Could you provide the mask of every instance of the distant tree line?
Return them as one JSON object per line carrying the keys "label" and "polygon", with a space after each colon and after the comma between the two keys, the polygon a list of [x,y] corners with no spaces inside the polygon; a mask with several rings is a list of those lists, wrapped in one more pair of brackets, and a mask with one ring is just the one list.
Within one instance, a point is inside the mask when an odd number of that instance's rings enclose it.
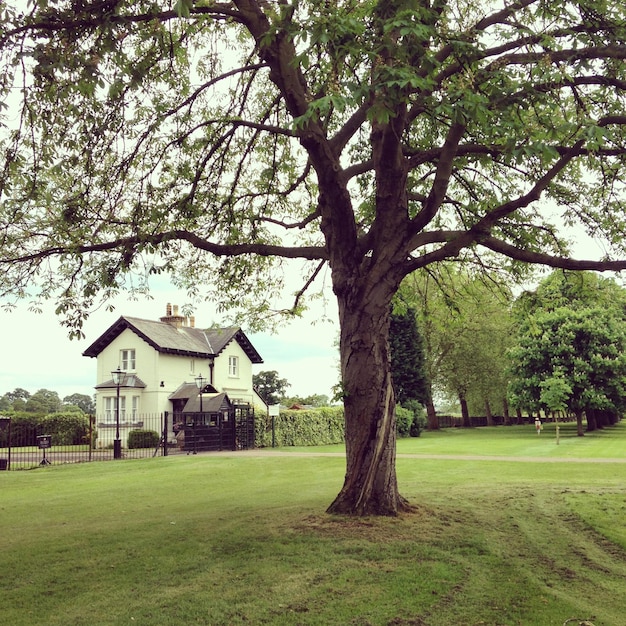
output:
{"label": "distant tree line", "polygon": [[0,412],[7,414],[21,412],[42,414],[43,415],[61,412],[78,411],[87,414],[95,413],[95,403],[93,398],[88,395],[76,393],[60,398],[57,392],[46,389],[41,389],[32,394],[23,388],[17,388],[12,391],[4,393],[0,398]]}

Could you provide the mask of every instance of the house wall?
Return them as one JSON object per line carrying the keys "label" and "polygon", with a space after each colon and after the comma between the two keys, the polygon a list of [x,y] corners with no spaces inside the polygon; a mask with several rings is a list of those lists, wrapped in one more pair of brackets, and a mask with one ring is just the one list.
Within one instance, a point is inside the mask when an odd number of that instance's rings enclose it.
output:
{"label": "house wall", "polygon": [[[237,341],[232,340],[225,348],[215,360],[214,379],[214,384],[218,391],[227,393],[231,401],[236,404],[240,402],[253,404],[255,399],[252,384],[252,364],[248,357]],[[232,376],[229,371],[229,357],[236,357],[238,360],[238,376]]]}
{"label": "house wall", "polygon": [[[131,373],[135,373],[149,386],[154,386],[154,363],[155,351],[130,330],[126,329],[103,350],[97,357],[97,385],[112,379],[111,372],[122,366],[121,359],[121,351],[125,349],[134,349],[136,354],[136,369]],[[104,397],[111,397],[116,395],[116,389],[102,389],[96,391],[96,409],[97,415],[103,415],[105,410]],[[130,407],[131,397],[135,395],[143,396],[143,389],[128,389],[120,388],[120,397],[126,397],[126,406]],[[139,410],[143,412],[149,412],[148,408],[143,406],[141,399]]]}

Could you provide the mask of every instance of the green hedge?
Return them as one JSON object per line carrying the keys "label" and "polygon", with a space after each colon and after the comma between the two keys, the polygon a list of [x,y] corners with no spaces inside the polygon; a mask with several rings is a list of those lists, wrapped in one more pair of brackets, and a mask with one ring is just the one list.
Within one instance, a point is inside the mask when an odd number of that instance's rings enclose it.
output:
{"label": "green hedge", "polygon": [[135,429],[130,431],[128,435],[128,449],[149,448],[155,448],[159,444],[160,438],[159,434],[157,432],[150,430]]}
{"label": "green hedge", "polygon": [[[74,445],[88,443],[89,433],[89,417],[82,413],[73,411],[48,414],[49,415],[22,412],[18,412],[8,415],[11,419],[11,446],[37,446],[37,435],[50,435],[52,439],[52,445]],[[0,437],[0,446],[4,447],[8,446],[7,433],[2,433]]]}
{"label": "green hedge", "polygon": [[[344,424],[344,412],[343,407],[324,407],[315,409],[293,410],[281,410],[280,415],[274,418],[274,431],[275,445],[279,447],[286,446],[310,446],[343,443],[345,431]],[[272,447],[272,420],[269,416],[257,413],[255,417],[256,429],[255,442],[258,447]]]}
{"label": "green hedge", "polygon": [[88,443],[89,437],[89,416],[78,412],[71,412],[63,413],[59,412],[46,415],[42,420],[41,424],[46,434],[52,435],[52,445],[74,445]]}
{"label": "green hedge", "polygon": [[[343,443],[345,438],[344,410],[342,406],[297,410],[281,410],[280,415],[274,418],[274,439],[276,447],[291,446],[310,446]],[[421,431],[425,426],[426,420],[424,411],[420,404],[419,408],[413,405],[410,409],[397,406],[396,411],[397,428],[399,437],[419,436]],[[255,417],[256,427],[255,442],[257,447],[272,447],[272,418],[258,411]]]}

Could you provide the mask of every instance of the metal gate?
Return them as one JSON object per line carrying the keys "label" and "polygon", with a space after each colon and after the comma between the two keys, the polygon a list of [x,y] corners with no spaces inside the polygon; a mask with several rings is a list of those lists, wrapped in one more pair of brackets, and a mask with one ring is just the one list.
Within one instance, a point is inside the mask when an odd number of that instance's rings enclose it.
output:
{"label": "metal gate", "polygon": [[251,449],[255,447],[255,430],[254,407],[249,404],[238,404],[234,406],[235,416],[235,448],[239,450],[244,449]]}

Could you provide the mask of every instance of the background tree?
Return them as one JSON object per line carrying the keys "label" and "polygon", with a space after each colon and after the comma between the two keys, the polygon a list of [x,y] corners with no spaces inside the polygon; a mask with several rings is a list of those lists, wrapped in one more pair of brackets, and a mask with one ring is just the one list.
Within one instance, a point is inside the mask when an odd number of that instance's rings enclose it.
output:
{"label": "background tree", "polygon": [[94,398],[86,394],[74,393],[63,398],[63,405],[72,405],[78,407],[83,413],[88,414],[95,414],[95,403]]}
{"label": "background tree", "polygon": [[22,388],[16,388],[14,391],[5,393],[0,400],[1,404],[0,405],[3,410],[10,410],[19,411],[24,410],[27,401],[30,397],[30,392]]}
{"label": "background tree", "polygon": [[[441,396],[456,396],[460,404],[465,427],[470,425],[470,409],[476,414],[486,414],[491,422],[491,407],[497,407],[507,413],[505,400],[507,367],[506,352],[511,340],[512,319],[510,313],[511,291],[501,278],[488,272],[441,266],[438,271],[416,272],[404,281],[401,290],[401,297],[419,307],[420,325],[424,330],[426,350],[426,366],[433,384],[430,394],[437,393]],[[433,404],[429,411],[429,428],[438,428]]]}
{"label": "background tree", "polygon": [[[244,0],[217,2],[177,1],[175,10],[144,0],[86,3],[34,0],[25,11],[16,3],[4,4],[0,19],[0,98],[10,109],[0,141],[0,296],[57,298],[57,310],[75,335],[93,306],[122,289],[148,290],[152,274],[166,272],[194,298],[216,298],[223,310],[243,310],[267,322],[282,280],[281,260],[296,259],[304,280],[292,306],[299,313],[328,268],[339,311],[341,376],[346,420],[346,470],[344,486],[330,508],[334,513],[393,515],[409,506],[398,490],[395,468],[395,411],[388,343],[391,301],[403,278],[421,267],[490,251],[508,268],[522,262],[576,269],[624,269],[624,111],[626,11],[622,0],[606,0],[601,7],[550,0],[519,0],[509,3],[319,0],[290,3]],[[571,260],[559,223],[574,224],[607,241],[608,258],[601,261]]]}
{"label": "background tree", "polygon": [[622,315],[626,318],[626,290],[612,278],[601,276],[593,272],[568,271],[556,270],[541,280],[535,289],[522,292],[514,303],[513,312],[521,322],[529,314],[552,311],[558,308],[609,308],[614,311],[616,315]]}
{"label": "background tree", "polygon": [[26,412],[46,414],[58,412],[61,408],[62,404],[58,392],[45,389],[40,389],[29,397],[25,404],[24,409]]}
{"label": "background tree", "polygon": [[537,313],[529,317],[520,330],[519,343],[509,352],[512,364],[511,396],[514,405],[535,410],[553,408],[554,392],[558,380],[565,382],[557,388],[560,395],[558,399],[577,419],[579,436],[583,436],[583,416],[586,412],[590,429],[595,428],[594,411],[606,411],[618,416],[625,407],[626,381],[626,326],[623,320],[612,315],[611,310],[587,308],[578,310],[566,308],[558,308],[551,311]]}
{"label": "background tree", "polygon": [[285,379],[280,379],[277,371],[274,370],[270,371],[262,371],[257,374],[253,375],[253,385],[263,400],[269,405],[277,404],[284,397],[286,390],[291,384]]}
{"label": "background tree", "polygon": [[[577,272],[556,270],[542,280],[533,291],[523,292],[514,303],[513,312],[520,328],[527,329],[529,316],[555,312],[560,309],[569,310],[593,317],[593,309],[601,309],[605,312],[597,321],[604,320],[607,316],[612,320],[610,324],[619,327],[626,322],[626,290],[613,279],[600,276],[592,272]],[[607,409],[601,409],[591,404],[584,409],[589,431],[612,422],[615,418],[615,411],[620,402],[610,402]],[[533,410],[538,410],[536,389],[530,396],[525,392],[515,396],[518,401],[523,398],[526,403],[524,407]],[[557,374],[554,383],[558,391],[562,372]],[[582,433],[582,414],[579,414],[579,429]],[[521,388],[517,382],[514,387],[521,392]],[[535,378],[531,389],[538,381]],[[544,380],[543,386],[550,384]],[[542,406],[550,406],[542,402]],[[603,369],[600,363],[600,372]],[[614,339],[619,342],[619,338]]]}
{"label": "background tree", "polygon": [[425,405],[429,391],[429,387],[426,377],[424,345],[423,339],[418,329],[415,311],[409,308],[403,311],[392,314],[390,325],[390,339],[391,369],[396,401],[407,408],[409,402],[413,401]]}
{"label": "background tree", "polygon": [[508,422],[510,418],[506,393],[508,382],[508,367],[507,352],[514,342],[514,322],[511,312],[513,298],[510,288],[495,276],[475,277],[472,286],[472,295],[462,302],[461,311],[465,322],[463,334],[473,357],[468,364],[469,368],[473,373],[474,384],[470,387],[467,398],[470,412],[475,415],[485,414],[489,425],[493,424],[493,411],[497,411]]}

